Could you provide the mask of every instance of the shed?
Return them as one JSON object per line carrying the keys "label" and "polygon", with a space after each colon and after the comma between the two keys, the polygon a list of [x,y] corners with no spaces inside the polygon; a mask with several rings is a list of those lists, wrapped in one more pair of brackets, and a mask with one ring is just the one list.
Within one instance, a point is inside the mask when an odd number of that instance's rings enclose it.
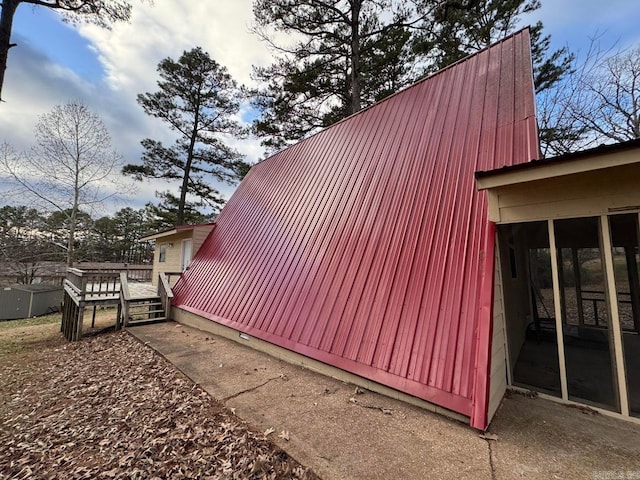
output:
{"label": "shed", "polygon": [[8,320],[33,317],[59,311],[62,301],[63,291],[63,287],[59,285],[39,284],[33,284],[29,285],[16,285],[0,288],[0,320]]}
{"label": "shed", "polygon": [[497,224],[501,274],[497,273],[500,295],[494,311],[494,327],[506,331],[506,355],[500,364],[505,368],[510,386],[536,391],[547,398],[566,403],[584,404],[603,413],[640,423],[640,230],[640,139],[561,156],[477,173],[477,188],[487,191],[489,199],[489,219]]}
{"label": "shed", "polygon": [[474,173],[537,159],[538,150],[529,31],[525,29],[254,165],[220,214],[217,224],[175,287],[173,315],[176,320],[220,333],[345,380],[442,412],[465,419],[476,428],[485,429],[506,388],[505,369],[492,368],[491,355],[504,355],[503,330],[493,328],[492,317],[495,256],[495,226],[488,218],[486,193],[476,191]]}
{"label": "shed", "polygon": [[[208,224],[186,225],[178,226],[172,229],[143,237],[138,241],[155,241],[155,248],[154,254],[152,280],[152,285],[157,285],[159,273],[167,273],[178,274],[186,270],[191,262],[193,257],[200,248],[208,235],[215,228],[215,223],[206,223]],[[171,279],[172,284],[176,282],[177,275]]]}

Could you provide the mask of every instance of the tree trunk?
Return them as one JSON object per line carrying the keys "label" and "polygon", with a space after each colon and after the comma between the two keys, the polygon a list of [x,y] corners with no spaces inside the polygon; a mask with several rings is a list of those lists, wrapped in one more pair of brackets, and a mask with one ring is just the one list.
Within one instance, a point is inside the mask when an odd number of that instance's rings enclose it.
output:
{"label": "tree trunk", "polygon": [[9,49],[16,45],[10,43],[12,29],[12,25],[15,13],[18,6],[22,0],[2,0],[2,9],[0,13],[0,102],[2,98],[2,90],[7,63]]}
{"label": "tree trunk", "polygon": [[73,267],[75,258],[74,245],[75,233],[77,226],[77,221],[79,206],[79,201],[80,189],[79,185],[81,168],[80,170],[80,156],[79,137],[77,118],[76,119],[75,127],[76,131],[75,139],[76,143],[76,148],[74,186],[74,193],[73,204],[71,212],[67,253],[67,267]]}
{"label": "tree trunk", "polygon": [[187,158],[185,162],[184,173],[180,196],[176,221],[176,226],[184,224],[184,212],[188,187],[191,166],[193,159],[193,154],[198,133],[199,123],[199,104],[198,104],[196,113],[194,117],[194,124],[190,140],[189,148],[187,154]]}
{"label": "tree trunk", "polygon": [[351,15],[351,113],[357,113],[361,108],[361,83],[360,60],[360,51],[359,18],[362,4],[362,0],[355,0],[352,2]]}
{"label": "tree trunk", "polygon": [[72,209],[69,228],[69,235],[67,247],[67,267],[73,267],[74,261],[74,243],[76,227],[77,219],[77,212],[78,208],[77,203],[74,202],[74,206]]}

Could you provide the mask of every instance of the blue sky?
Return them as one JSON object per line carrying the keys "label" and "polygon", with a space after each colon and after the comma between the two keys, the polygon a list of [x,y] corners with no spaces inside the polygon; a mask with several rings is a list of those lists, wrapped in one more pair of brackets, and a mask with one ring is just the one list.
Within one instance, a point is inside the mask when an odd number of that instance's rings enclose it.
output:
{"label": "blue sky", "polygon": [[104,71],[89,40],[81,36],[77,30],[70,25],[60,21],[60,16],[49,9],[39,8],[23,5],[18,10],[14,19],[13,33],[17,38],[16,42],[20,44],[26,43],[46,56],[63,66],[69,68],[79,75],[91,81],[100,81]]}
{"label": "blue sky", "polygon": [[[110,32],[89,24],[76,26],[63,23],[58,13],[24,4],[19,7],[14,23],[13,41],[19,44],[10,51],[3,96],[6,101],[0,108],[0,141],[8,141],[21,150],[29,147],[38,115],[50,111],[52,107],[70,100],[81,100],[102,117],[112,134],[115,148],[121,153],[127,163],[139,161],[141,151],[140,140],[146,137],[172,142],[172,135],[162,123],[145,115],[135,101],[135,94],[155,90],[157,62],[166,57],[176,58],[185,50],[200,44],[241,83],[250,84],[251,65],[270,63],[270,52],[248,31],[251,20],[251,0],[221,0],[177,2],[170,0],[154,0],[153,6],[133,0],[134,12],[130,24],[115,24]],[[555,48],[567,46],[573,51],[587,51],[590,36],[599,33],[604,49],[616,44],[621,49],[640,45],[640,0],[542,0],[542,8],[522,20],[524,24],[542,20]],[[136,209],[153,199],[153,191],[167,189],[166,183],[148,182],[139,186],[138,194],[128,202]],[[236,147],[252,162],[263,156],[256,138],[236,142]],[[246,106],[241,117],[247,121],[254,113]],[[221,186],[221,190],[227,197],[233,192],[233,187]]]}

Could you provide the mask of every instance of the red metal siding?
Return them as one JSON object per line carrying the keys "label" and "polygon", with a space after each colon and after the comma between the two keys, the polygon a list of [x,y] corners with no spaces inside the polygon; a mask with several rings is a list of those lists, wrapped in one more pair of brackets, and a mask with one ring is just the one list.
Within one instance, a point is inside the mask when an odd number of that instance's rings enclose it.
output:
{"label": "red metal siding", "polygon": [[490,335],[494,232],[487,219],[487,198],[475,191],[474,172],[528,161],[538,156],[528,30],[523,31],[283,151],[253,167],[218,217],[216,226],[175,288],[175,306],[472,417],[472,424],[481,428],[486,420],[486,389]]}

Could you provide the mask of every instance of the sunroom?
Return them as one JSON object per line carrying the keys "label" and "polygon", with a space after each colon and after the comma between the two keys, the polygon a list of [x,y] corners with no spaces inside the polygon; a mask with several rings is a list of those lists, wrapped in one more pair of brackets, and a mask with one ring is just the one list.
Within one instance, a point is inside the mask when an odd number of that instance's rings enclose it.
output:
{"label": "sunroom", "polygon": [[504,361],[508,384],[514,387],[537,391],[543,396],[566,402],[582,404],[606,414],[624,417],[640,423],[640,282],[639,278],[640,194],[640,139],[544,160],[476,173],[478,190],[487,190],[489,201],[489,219],[497,224],[497,262],[493,328],[506,331],[504,349],[492,349],[503,353],[502,358],[492,357],[493,371]]}

